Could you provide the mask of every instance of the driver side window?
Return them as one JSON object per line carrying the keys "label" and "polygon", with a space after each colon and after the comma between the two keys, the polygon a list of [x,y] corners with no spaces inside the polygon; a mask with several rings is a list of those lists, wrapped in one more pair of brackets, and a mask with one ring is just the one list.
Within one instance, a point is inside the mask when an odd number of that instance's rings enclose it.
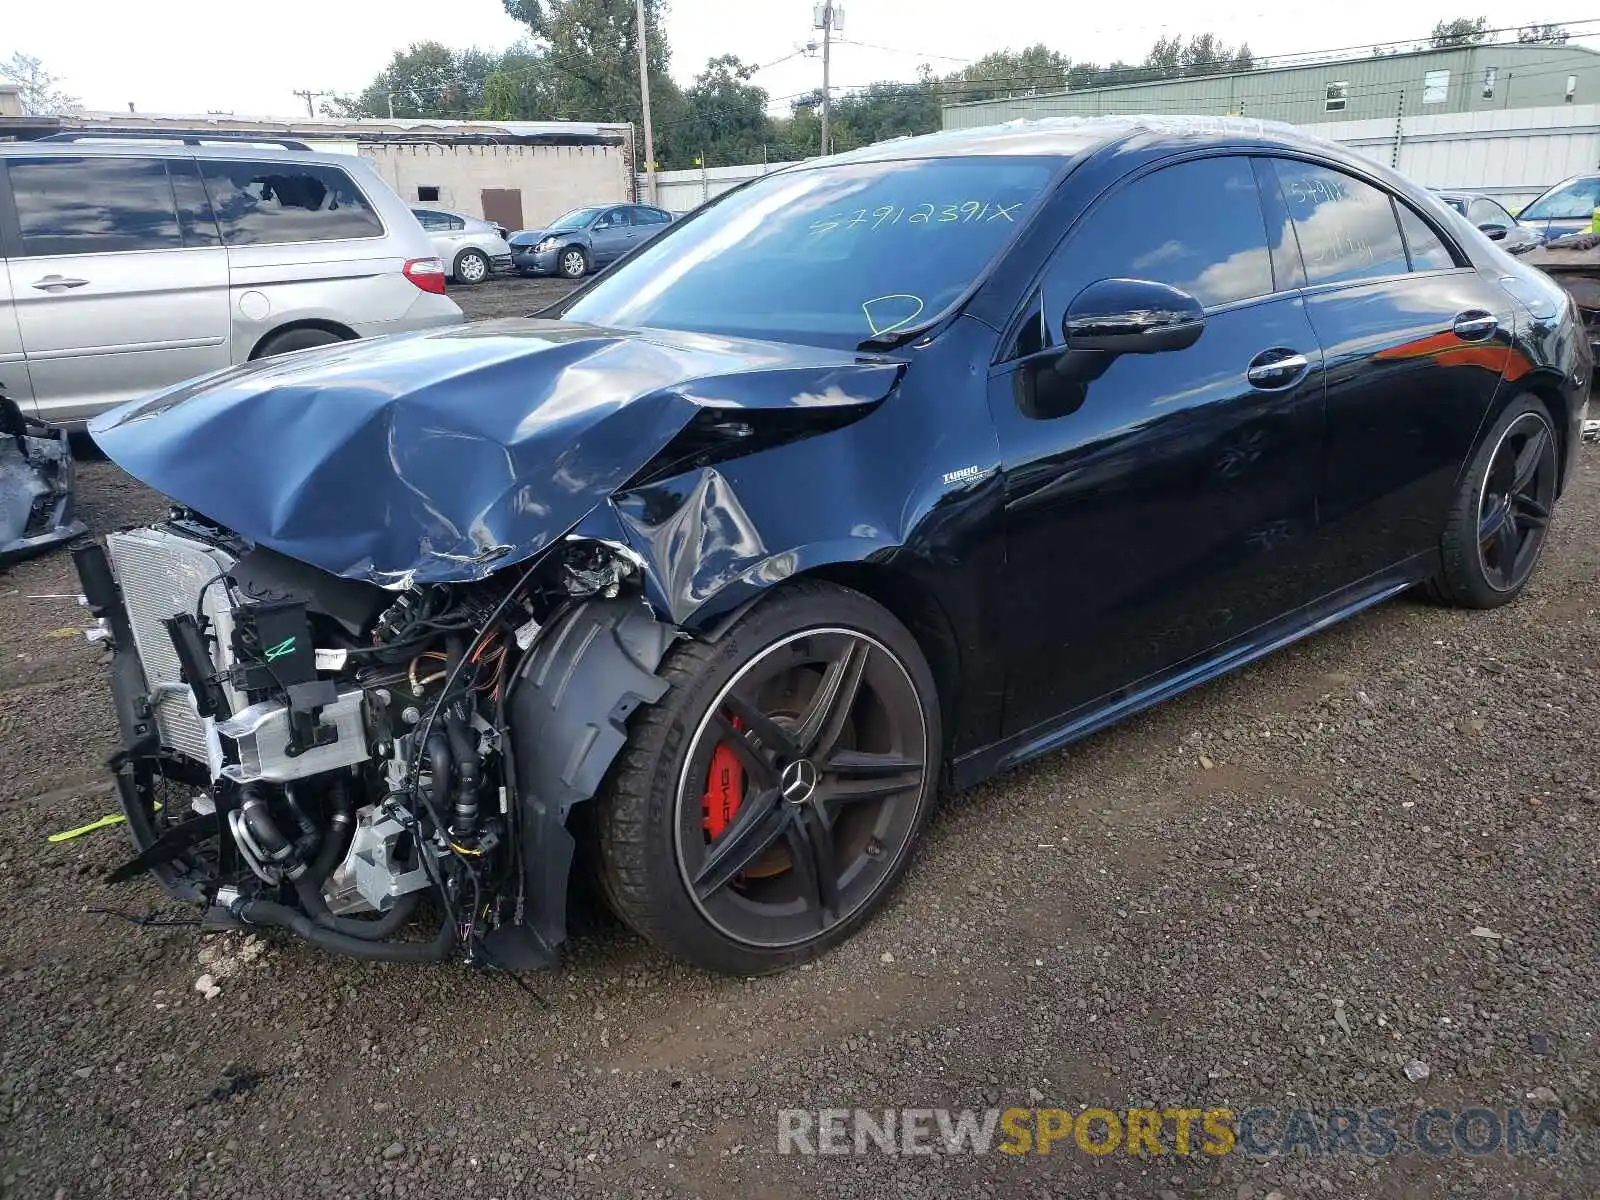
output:
{"label": "driver side window", "polygon": [[1097,280],[1116,277],[1152,280],[1181,288],[1209,308],[1272,293],[1274,284],[1265,224],[1250,160],[1240,155],[1192,160],[1156,170],[1103,197],[1071,233],[1044,281],[1046,324],[1051,340],[1058,338],[1063,314],[1079,291]]}

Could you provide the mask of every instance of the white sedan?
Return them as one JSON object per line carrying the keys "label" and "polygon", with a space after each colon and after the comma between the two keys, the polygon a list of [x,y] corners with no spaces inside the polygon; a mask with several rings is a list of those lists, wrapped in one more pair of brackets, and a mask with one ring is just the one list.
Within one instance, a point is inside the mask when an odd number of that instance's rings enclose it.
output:
{"label": "white sedan", "polygon": [[489,221],[463,214],[434,209],[412,208],[412,212],[434,245],[450,279],[457,284],[471,285],[483,282],[493,271],[509,271],[512,265],[511,252],[504,230]]}

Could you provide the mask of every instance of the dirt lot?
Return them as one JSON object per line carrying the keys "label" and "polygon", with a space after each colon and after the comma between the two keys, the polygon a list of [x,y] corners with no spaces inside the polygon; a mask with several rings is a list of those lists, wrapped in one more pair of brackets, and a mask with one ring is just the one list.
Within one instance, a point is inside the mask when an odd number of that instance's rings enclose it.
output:
{"label": "dirt lot", "polygon": [[[45,835],[92,820],[115,806],[100,768],[114,741],[99,653],[83,643],[68,556],[58,552],[0,575],[0,975],[0,1196],[812,1197],[816,1196],[1581,1197],[1600,1191],[1600,767],[1600,659],[1596,636],[1600,454],[1591,450],[1560,512],[1542,570],[1521,603],[1485,616],[1396,601],[1069,750],[942,805],[904,887],[859,938],[802,972],[745,983],[678,968],[593,911],[560,970],[514,981],[457,967],[375,967],[329,958],[279,939],[203,938],[186,925],[134,926],[112,914],[184,916],[150,881],[113,888],[100,881],[127,851],[115,829],[52,846]],[[1561,1107],[1557,1154],[1425,1157],[1089,1156],[1063,1141],[1048,1156],[779,1156],[778,1109],[1080,1105],[1109,1107],[1391,1106],[1403,1126],[1425,1107]],[[160,501],[104,462],[82,469],[84,515],[96,530],[158,516]],[[465,294],[472,311],[522,312],[553,286],[508,281]],[[193,988],[204,972],[221,988],[210,1001]]]}

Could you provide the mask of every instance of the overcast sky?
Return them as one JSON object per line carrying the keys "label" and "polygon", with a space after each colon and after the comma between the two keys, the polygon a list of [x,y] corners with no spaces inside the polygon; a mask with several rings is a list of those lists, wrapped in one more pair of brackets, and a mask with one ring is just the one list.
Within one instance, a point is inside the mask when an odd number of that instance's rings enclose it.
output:
{"label": "overcast sky", "polygon": [[[155,0],[78,0],[72,3],[0,0],[0,59],[17,50],[39,57],[89,109],[124,111],[131,100],[141,112],[199,113],[216,110],[245,115],[292,116],[305,111],[293,89],[356,92],[372,79],[396,49],[423,39],[496,50],[516,40],[523,30],[496,0],[278,0],[271,4],[177,6]],[[845,0],[844,39],[833,55],[833,81],[843,87],[888,78],[910,79],[923,61],[942,73],[993,50],[1043,41],[1078,60],[1138,60],[1159,34],[1214,31],[1231,43],[1246,39],[1256,54],[1280,54],[1424,37],[1439,18],[1508,11],[1483,4],[1346,0],[1317,4],[1255,0],[1143,0],[1123,17],[1109,8],[1033,0]],[[686,85],[711,56],[729,52],[763,65],[793,52],[811,36],[812,0],[673,0],[667,25],[675,75]],[[820,61],[798,56],[754,77],[775,99],[820,85]],[[1574,11],[1531,11],[1520,4],[1505,23],[1575,17]]]}

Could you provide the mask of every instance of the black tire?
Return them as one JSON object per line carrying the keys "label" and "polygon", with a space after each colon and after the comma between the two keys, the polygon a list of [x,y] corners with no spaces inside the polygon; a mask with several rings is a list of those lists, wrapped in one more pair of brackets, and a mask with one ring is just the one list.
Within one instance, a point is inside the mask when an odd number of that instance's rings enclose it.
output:
{"label": "black tire", "polygon": [[[757,603],[715,642],[683,641],[668,655],[659,672],[672,684],[662,700],[635,713],[626,745],[594,803],[601,891],[622,920],[657,947],[707,969],[739,975],[766,974],[811,958],[851,935],[902,877],[937,789],[942,753],[939,703],[932,675],[914,638],[891,614],[860,593],[823,583],[801,582],[782,588]],[[723,806],[721,830],[712,830],[711,790],[722,754],[732,755],[749,781],[734,809]],[[762,688],[759,702],[738,693]]]}
{"label": "black tire", "polygon": [[253,357],[259,359],[299,350],[337,343],[348,339],[329,330],[314,328],[303,328],[290,330],[270,336],[258,347]]}
{"label": "black tire", "polygon": [[469,248],[460,252],[456,258],[452,270],[452,280],[462,286],[474,286],[483,282],[489,278],[491,271],[490,259],[480,251]]}
{"label": "black tire", "polygon": [[591,263],[588,253],[580,246],[573,245],[563,248],[557,258],[557,272],[561,277],[571,279],[581,278],[591,270]]}
{"label": "black tire", "polygon": [[1437,602],[1461,608],[1488,609],[1508,603],[1522,593],[1540,557],[1555,498],[1559,466],[1559,435],[1547,408],[1535,395],[1525,393],[1512,400],[1486,435],[1465,472],[1446,520],[1441,543],[1442,563],[1441,572],[1423,586],[1427,595]]}

